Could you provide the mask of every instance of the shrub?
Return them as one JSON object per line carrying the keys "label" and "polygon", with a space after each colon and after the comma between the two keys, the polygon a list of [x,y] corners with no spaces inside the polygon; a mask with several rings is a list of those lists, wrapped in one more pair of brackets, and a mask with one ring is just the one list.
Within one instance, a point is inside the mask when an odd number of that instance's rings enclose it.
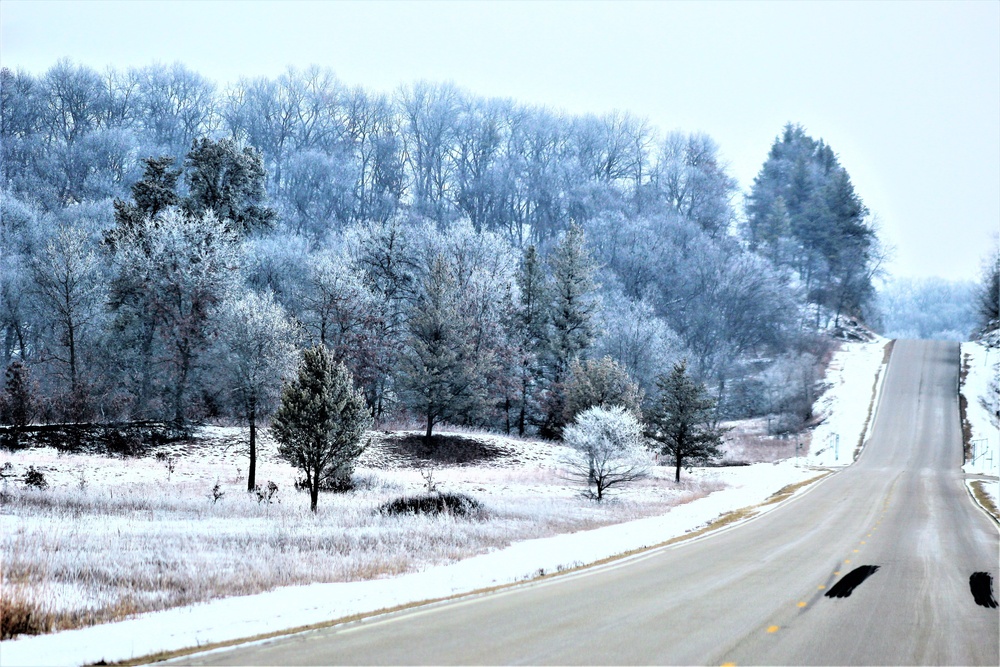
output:
{"label": "shrub", "polygon": [[48,483],[42,471],[38,470],[33,466],[29,466],[29,469],[24,478],[24,485],[41,490],[48,487]]}
{"label": "shrub", "polygon": [[261,488],[261,485],[255,485],[254,492],[259,503],[271,504],[274,497],[278,491],[278,487],[275,482],[268,480],[266,488]]}
{"label": "shrub", "polygon": [[36,635],[51,632],[54,624],[54,616],[38,604],[26,599],[17,591],[6,590],[0,597],[0,640],[7,640],[22,635]]}
{"label": "shrub", "polygon": [[[569,477],[585,484],[588,492],[600,502],[608,489],[633,483],[648,476],[649,466],[649,456],[643,444],[642,429],[632,412],[622,407],[601,408],[596,405],[579,414],[574,422],[565,428],[564,435],[565,443],[573,450],[573,454],[566,457],[563,462]],[[591,485],[597,488],[595,492],[589,491]]]}
{"label": "shrub", "polygon": [[379,513],[389,516],[412,514],[429,514],[433,515],[450,514],[455,516],[470,517],[480,515],[483,510],[481,503],[471,497],[464,494],[452,493],[435,493],[416,496],[406,496],[395,499],[380,506]]}

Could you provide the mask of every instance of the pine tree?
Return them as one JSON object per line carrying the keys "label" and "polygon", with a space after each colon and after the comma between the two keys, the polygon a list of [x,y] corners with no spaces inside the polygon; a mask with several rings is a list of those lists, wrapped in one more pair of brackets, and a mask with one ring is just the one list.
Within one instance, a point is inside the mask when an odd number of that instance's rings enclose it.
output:
{"label": "pine tree", "polygon": [[553,289],[552,322],[553,329],[552,346],[553,380],[558,383],[563,380],[572,360],[580,356],[592,343],[594,336],[593,317],[598,305],[594,293],[597,287],[594,278],[597,266],[587,249],[583,231],[579,226],[572,224],[556,248],[551,261]]}
{"label": "pine tree", "polygon": [[175,161],[172,156],[162,156],[158,158],[146,158],[143,178],[131,186],[133,202],[115,199],[114,208],[115,227],[105,231],[104,244],[113,252],[121,241],[126,238],[142,225],[144,219],[156,219],[163,211],[181,202],[175,190],[182,171],[172,169]]}
{"label": "pine tree", "polygon": [[643,392],[624,368],[608,355],[598,360],[572,361],[565,387],[565,402],[564,417],[567,422],[572,421],[576,416],[589,408],[596,406],[607,408],[615,406],[624,408],[636,416],[640,415]]}
{"label": "pine tree", "polygon": [[656,384],[659,391],[647,416],[648,427],[646,435],[660,444],[662,454],[673,456],[676,472],[674,481],[679,482],[681,469],[685,461],[703,461],[717,457],[725,430],[715,424],[715,402],[709,395],[704,385],[695,381],[687,374],[686,360],[674,365],[670,374],[657,379]]}
{"label": "pine tree", "polygon": [[491,359],[478,353],[470,337],[475,328],[474,322],[464,313],[454,278],[442,257],[434,257],[432,263],[410,317],[408,344],[402,359],[402,384],[404,391],[404,400],[411,409],[422,417],[426,425],[425,438],[430,443],[434,425],[468,412],[482,400],[485,394],[485,378]]}
{"label": "pine tree", "polygon": [[551,288],[541,260],[534,245],[530,245],[526,250],[517,277],[519,299],[515,321],[516,337],[521,354],[519,374],[519,407],[517,421],[519,435],[523,436],[531,416],[531,404],[537,400],[536,394],[543,380],[542,369],[547,353],[550,336],[551,306]]}
{"label": "pine tree", "polygon": [[565,423],[564,418],[565,395],[562,385],[566,378],[572,361],[583,355],[594,339],[593,318],[599,304],[595,296],[597,286],[594,280],[596,264],[586,247],[583,231],[576,224],[571,224],[555,250],[551,259],[552,279],[551,332],[547,373],[548,387],[545,420],[541,429],[543,436],[558,437]]}
{"label": "pine tree", "polygon": [[251,147],[239,148],[232,139],[222,139],[216,142],[206,137],[193,142],[192,147],[185,159],[186,174],[185,178],[190,193],[181,204],[187,214],[193,216],[202,216],[211,210],[235,235],[242,236],[270,228],[276,219],[277,213],[266,205],[265,181],[266,177],[261,152]]}
{"label": "pine tree", "polygon": [[315,347],[304,351],[297,378],[284,386],[280,405],[272,421],[272,433],[279,445],[278,454],[305,474],[305,481],[310,493],[310,509],[316,512],[320,485],[326,483],[341,484],[350,478],[357,459],[364,450],[363,435],[372,422],[364,397],[354,386],[349,372],[341,362],[334,362],[323,347]]}
{"label": "pine tree", "polygon": [[27,369],[21,361],[15,360],[8,367],[5,372],[5,382],[4,391],[0,398],[0,422],[19,428],[29,425],[34,417],[36,402],[33,387]]}

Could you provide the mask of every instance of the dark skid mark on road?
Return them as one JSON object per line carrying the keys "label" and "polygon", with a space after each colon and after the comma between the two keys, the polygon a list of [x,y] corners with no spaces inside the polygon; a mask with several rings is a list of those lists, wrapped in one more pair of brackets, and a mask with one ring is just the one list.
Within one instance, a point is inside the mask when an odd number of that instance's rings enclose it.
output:
{"label": "dark skid mark on road", "polygon": [[971,575],[969,581],[972,594],[977,604],[984,607],[997,608],[998,604],[993,596],[992,585],[992,577],[990,573],[986,572],[976,572]]}
{"label": "dark skid mark on road", "polygon": [[832,598],[845,598],[850,596],[854,590],[870,576],[880,569],[880,566],[874,565],[863,565],[856,568],[847,574],[830,589],[825,595]]}

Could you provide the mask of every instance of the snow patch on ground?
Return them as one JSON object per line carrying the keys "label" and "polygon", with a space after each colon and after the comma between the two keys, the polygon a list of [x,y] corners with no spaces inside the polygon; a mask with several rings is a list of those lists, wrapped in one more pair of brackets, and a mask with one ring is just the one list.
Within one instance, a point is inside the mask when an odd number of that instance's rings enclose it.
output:
{"label": "snow patch on ground", "polygon": [[844,467],[854,462],[856,449],[869,437],[874,418],[885,370],[885,346],[890,342],[885,339],[880,339],[875,342],[859,342],[843,343],[830,362],[825,379],[828,388],[813,409],[823,421],[813,430],[806,462],[810,465],[828,467]]}
{"label": "snow patch on ground", "polygon": [[984,405],[997,400],[996,396],[990,389],[990,383],[996,381],[1000,360],[1000,349],[988,347],[978,343],[969,342],[961,344],[961,354],[963,365],[967,363],[968,373],[962,385],[962,392],[967,402],[966,416],[971,427],[972,459],[962,467],[967,474],[983,475],[988,477],[981,486],[984,492],[992,498],[995,507],[999,507],[1000,484],[997,479],[1000,475],[1000,433],[995,422],[991,420],[990,410]]}

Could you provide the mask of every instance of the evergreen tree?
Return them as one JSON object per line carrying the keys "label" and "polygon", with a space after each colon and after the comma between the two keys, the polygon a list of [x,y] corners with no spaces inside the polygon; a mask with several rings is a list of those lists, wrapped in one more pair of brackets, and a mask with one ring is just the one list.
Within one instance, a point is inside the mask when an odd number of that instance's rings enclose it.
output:
{"label": "evergreen tree", "polygon": [[874,295],[872,281],[882,259],[882,252],[867,209],[856,192],[847,172],[840,164],[831,147],[806,135],[802,127],[789,124],[773,145],[767,160],[755,180],[746,205],[747,218],[746,237],[752,248],[799,273],[810,302],[829,308],[837,317],[846,312],[858,314]]}
{"label": "evergreen tree", "polygon": [[17,428],[27,426],[34,418],[36,403],[32,383],[27,369],[21,361],[15,360],[6,368],[4,392],[0,397],[0,422],[8,424]]}
{"label": "evergreen tree", "polygon": [[596,285],[594,278],[597,266],[587,248],[583,231],[579,226],[572,224],[556,247],[551,261],[553,297],[551,315],[553,329],[551,343],[553,380],[557,383],[563,380],[572,360],[580,356],[592,343],[594,336],[593,317],[599,304],[595,296]]}
{"label": "evergreen tree", "polygon": [[123,238],[127,237],[139,227],[144,219],[157,219],[163,211],[178,204],[180,200],[176,192],[177,182],[182,172],[172,168],[176,160],[170,156],[161,156],[157,158],[149,157],[144,160],[145,168],[142,179],[132,185],[131,190],[133,201],[129,202],[115,198],[114,203],[114,215],[116,226],[105,232],[105,244],[113,251]]}
{"label": "evergreen tree", "polygon": [[410,409],[421,416],[426,424],[425,439],[430,442],[435,424],[460,416],[469,411],[483,400],[486,392],[485,377],[492,359],[478,353],[470,336],[475,332],[475,324],[463,310],[454,278],[444,259],[438,255],[432,261],[421,292],[415,304],[408,323],[409,333],[407,349],[403,354],[401,383],[404,390],[404,400]]}
{"label": "evergreen tree", "polygon": [[310,507],[313,512],[317,510],[318,494],[321,484],[344,485],[350,478],[357,459],[364,450],[363,435],[371,424],[371,418],[362,394],[354,388],[350,373],[342,363],[334,362],[323,347],[315,347],[304,351],[297,378],[284,386],[280,405],[272,421],[272,433],[279,444],[278,454],[305,474],[305,481],[310,493]]}
{"label": "evergreen tree", "polygon": [[686,362],[682,361],[675,366],[669,375],[658,378],[656,383],[659,391],[647,416],[648,427],[646,435],[660,444],[662,454],[673,456],[676,472],[674,481],[679,482],[681,469],[685,461],[703,461],[717,457],[725,430],[715,424],[715,402],[709,395],[704,385],[693,380],[687,373]]}
{"label": "evergreen tree", "polygon": [[640,415],[643,392],[624,368],[610,357],[606,356],[598,360],[572,361],[568,379],[565,384],[566,397],[564,415],[567,422],[571,421],[586,409],[596,406],[607,408],[614,406],[622,407],[636,415]]}
{"label": "evergreen tree", "polygon": [[201,216],[210,211],[227,224],[229,230],[241,237],[270,228],[276,220],[276,212],[266,205],[265,180],[266,176],[260,152],[250,146],[240,149],[232,139],[214,140],[203,138],[194,142],[185,159],[186,174],[185,179],[189,192],[181,204],[189,216]]}
{"label": "evergreen tree", "polygon": [[519,406],[517,420],[518,434],[524,436],[528,422],[532,419],[533,405],[537,400],[537,394],[543,380],[542,368],[547,356],[547,348],[550,336],[551,308],[551,287],[535,245],[530,245],[525,251],[517,278],[519,297],[517,313],[514,323],[516,330],[515,336],[521,353],[521,362],[519,372]]}
{"label": "evergreen tree", "polygon": [[551,332],[547,370],[548,390],[542,434],[548,437],[558,436],[564,424],[565,397],[563,385],[572,361],[583,355],[594,339],[593,317],[599,305],[595,292],[597,287],[594,278],[597,266],[586,247],[583,230],[578,226],[572,223],[555,249],[550,262],[552,274]]}

